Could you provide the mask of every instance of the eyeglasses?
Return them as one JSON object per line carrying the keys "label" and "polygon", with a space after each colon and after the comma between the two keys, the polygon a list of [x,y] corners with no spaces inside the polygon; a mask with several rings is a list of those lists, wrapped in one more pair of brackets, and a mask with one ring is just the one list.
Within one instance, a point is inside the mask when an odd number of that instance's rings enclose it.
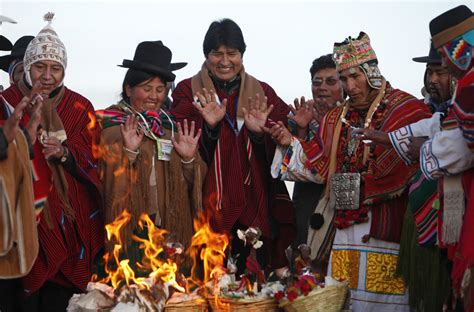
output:
{"label": "eyeglasses", "polygon": [[312,80],[311,81],[313,86],[318,87],[322,86],[324,82],[329,86],[333,86],[337,84],[339,81],[340,80],[334,77],[329,77],[324,79],[322,78],[315,78]]}

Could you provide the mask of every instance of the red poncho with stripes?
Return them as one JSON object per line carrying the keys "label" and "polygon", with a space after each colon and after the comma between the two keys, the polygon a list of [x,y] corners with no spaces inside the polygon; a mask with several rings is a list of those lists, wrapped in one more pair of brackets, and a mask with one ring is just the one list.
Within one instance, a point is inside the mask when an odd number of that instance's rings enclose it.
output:
{"label": "red poncho with stripes", "polygon": [[[351,133],[347,124],[342,124],[340,138],[337,145],[336,168],[336,173],[344,172],[343,166],[350,168],[345,172],[360,172],[362,177],[360,198],[361,202],[360,210],[366,211],[370,209],[372,214],[370,235],[376,238],[395,242],[399,242],[404,213],[407,205],[407,187],[411,178],[418,168],[418,164],[407,167],[393,148],[378,145],[374,148],[369,148],[367,163],[363,161],[365,145],[361,143],[357,145],[352,157],[346,156]],[[369,128],[389,132],[422,119],[430,117],[431,113],[427,105],[407,93],[397,89],[393,89],[387,81],[385,93],[378,108],[372,117]],[[315,168],[317,172],[323,179],[327,180],[329,160],[329,154],[336,125],[340,120],[343,110],[343,106],[339,106],[326,114],[321,123],[318,136],[310,142],[302,142],[303,149],[308,159],[308,166]],[[350,117],[345,116],[349,122],[354,122],[354,126],[358,126],[354,118],[359,119],[357,111],[349,109]],[[343,228],[361,221],[357,220],[344,220],[344,215],[340,221]],[[352,217],[348,214],[344,214],[347,218]]]}
{"label": "red poncho with stripes", "polygon": [[[219,230],[229,232],[237,222],[244,226],[260,227],[265,238],[272,238],[272,246],[267,246],[273,253],[272,259],[274,268],[285,264],[284,249],[292,242],[294,235],[294,210],[285,186],[283,182],[272,179],[270,175],[270,166],[274,153],[275,145],[269,137],[265,134],[262,144],[254,144],[249,138],[249,134],[245,127],[237,134],[229,121],[224,118],[219,125],[218,141],[206,139],[205,130],[201,141],[200,152],[208,164],[209,169],[205,182],[203,198],[205,208],[210,209],[215,209],[217,226]],[[193,99],[191,79],[186,79],[178,84],[173,94],[173,105],[170,111],[179,122],[185,119],[194,120],[200,129],[203,124],[203,120],[197,109],[192,105]],[[263,82],[259,82],[268,100],[268,105],[274,104],[274,108],[269,117],[271,120],[287,122],[288,106],[280,99],[269,85]],[[227,112],[229,119],[236,125],[236,109],[239,93],[239,87],[230,94],[217,90],[217,94],[222,101],[227,98]],[[272,219],[275,228],[271,228]],[[277,238],[273,235],[278,231]]]}
{"label": "red poncho with stripes", "polygon": [[[74,212],[75,219],[71,221],[64,215],[62,205],[54,186],[51,182],[51,173],[43,156],[41,143],[37,140],[34,146],[35,156],[33,160],[35,201],[39,204],[47,197],[53,228],[49,229],[44,217],[39,220],[38,231],[40,246],[38,257],[31,271],[23,280],[24,289],[26,294],[35,293],[48,279],[64,286],[74,286],[80,289],[84,290],[91,277],[93,258],[103,245],[104,231],[101,209],[101,201],[99,193],[99,182],[97,174],[97,165],[92,153],[92,145],[97,138],[96,130],[87,128],[90,122],[90,116],[94,116],[94,109],[91,103],[84,97],[64,87],[65,91],[62,99],[56,108],[67,135],[66,145],[70,153],[74,158],[76,169],[74,174],[64,170],[69,190],[68,196],[70,204]],[[2,96],[13,106],[17,105],[23,96],[17,86],[13,85],[3,92]],[[21,121],[22,126],[26,125],[28,118],[26,113]]]}

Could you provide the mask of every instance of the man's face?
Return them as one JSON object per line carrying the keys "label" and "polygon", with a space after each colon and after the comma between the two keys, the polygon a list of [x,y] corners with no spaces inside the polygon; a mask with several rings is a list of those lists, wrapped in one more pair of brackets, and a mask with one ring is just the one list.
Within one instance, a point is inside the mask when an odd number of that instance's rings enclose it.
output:
{"label": "man's face", "polygon": [[450,99],[450,78],[449,73],[447,67],[439,64],[428,64],[426,71],[426,82],[427,90],[431,97],[433,101],[437,103],[441,103],[446,101]]}
{"label": "man's face", "polygon": [[342,84],[338,77],[337,72],[335,68],[325,68],[315,72],[315,73],[312,79],[312,91],[313,99],[316,105],[322,105],[331,108],[335,106],[336,102],[342,101],[343,90],[342,89]]}
{"label": "man's face", "polygon": [[342,83],[342,87],[346,92],[355,106],[359,104],[364,104],[367,102],[370,91],[370,87],[367,80],[365,75],[362,70],[358,67],[351,67],[340,72],[339,77]]}
{"label": "man's face", "polygon": [[213,76],[220,80],[225,81],[229,81],[238,75],[241,70],[242,66],[242,55],[238,49],[230,48],[225,46],[221,46],[216,50],[211,50],[208,55],[206,61],[208,69],[210,70]]}
{"label": "man's face", "polygon": [[42,85],[41,93],[44,95],[50,95],[52,91],[56,89],[60,85],[63,80],[64,76],[64,69],[62,65],[58,62],[49,60],[44,60],[32,64],[30,70],[30,75],[33,85],[38,81],[40,81]]}

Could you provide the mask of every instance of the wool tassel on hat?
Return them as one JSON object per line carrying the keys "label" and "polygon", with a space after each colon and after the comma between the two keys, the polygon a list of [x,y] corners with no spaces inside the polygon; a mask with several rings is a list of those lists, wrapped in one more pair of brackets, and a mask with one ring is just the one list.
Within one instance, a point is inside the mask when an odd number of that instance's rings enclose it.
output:
{"label": "wool tassel on hat", "polygon": [[55,13],[53,12],[49,12],[44,15],[44,20],[48,22],[50,25],[54,17]]}

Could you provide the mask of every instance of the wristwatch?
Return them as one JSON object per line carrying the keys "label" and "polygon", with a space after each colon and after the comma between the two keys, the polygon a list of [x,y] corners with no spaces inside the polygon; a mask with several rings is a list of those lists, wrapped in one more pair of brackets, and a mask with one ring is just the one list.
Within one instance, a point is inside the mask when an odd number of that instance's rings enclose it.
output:
{"label": "wristwatch", "polygon": [[64,152],[61,158],[60,157],[60,162],[63,163],[65,163],[67,161],[69,154],[69,152],[66,146],[63,146],[63,150]]}

